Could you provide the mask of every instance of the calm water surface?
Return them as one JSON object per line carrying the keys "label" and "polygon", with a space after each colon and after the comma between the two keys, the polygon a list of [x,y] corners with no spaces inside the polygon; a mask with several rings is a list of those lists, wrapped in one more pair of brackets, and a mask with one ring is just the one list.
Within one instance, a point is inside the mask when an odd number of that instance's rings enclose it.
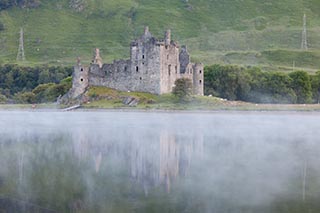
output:
{"label": "calm water surface", "polygon": [[320,212],[320,143],[319,139],[320,121],[320,113],[252,113],[248,112],[186,113],[118,112],[46,112],[0,111],[0,212],[227,212]]}

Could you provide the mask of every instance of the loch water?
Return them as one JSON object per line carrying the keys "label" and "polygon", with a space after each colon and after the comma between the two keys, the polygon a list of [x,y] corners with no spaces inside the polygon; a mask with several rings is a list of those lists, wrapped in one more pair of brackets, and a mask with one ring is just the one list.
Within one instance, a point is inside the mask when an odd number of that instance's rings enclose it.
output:
{"label": "loch water", "polygon": [[312,112],[139,112],[104,111],[47,112],[43,111],[0,111],[0,212],[220,212],[320,212],[320,184],[320,113]]}

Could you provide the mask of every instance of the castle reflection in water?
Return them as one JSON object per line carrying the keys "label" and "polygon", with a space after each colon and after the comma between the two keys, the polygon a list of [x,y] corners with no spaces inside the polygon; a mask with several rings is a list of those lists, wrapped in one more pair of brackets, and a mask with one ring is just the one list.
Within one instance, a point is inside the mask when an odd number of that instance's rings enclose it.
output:
{"label": "castle reflection in water", "polygon": [[120,161],[125,161],[119,164],[128,168],[132,179],[143,186],[146,194],[148,194],[148,190],[153,187],[162,185],[166,187],[167,192],[170,192],[171,186],[176,178],[187,175],[192,163],[202,157],[204,146],[204,139],[201,132],[189,132],[189,135],[175,135],[169,130],[165,129],[159,132],[137,131],[132,131],[128,130],[121,135],[105,132],[108,135],[97,134],[92,137],[92,132],[80,129],[77,131],[73,131],[72,137],[73,145],[73,154],[80,160],[89,160],[96,173],[108,172],[108,164]]}

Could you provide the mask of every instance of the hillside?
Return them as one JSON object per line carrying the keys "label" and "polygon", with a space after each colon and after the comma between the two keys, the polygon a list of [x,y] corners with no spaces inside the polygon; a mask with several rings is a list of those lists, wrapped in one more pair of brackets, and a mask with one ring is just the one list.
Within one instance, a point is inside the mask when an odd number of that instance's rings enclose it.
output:
{"label": "hillside", "polygon": [[[24,27],[25,35],[25,52],[28,65],[46,63],[57,65],[69,65],[74,63],[77,56],[81,57],[82,61],[89,62],[91,58],[93,48],[100,47],[104,62],[110,62],[114,59],[129,57],[128,47],[131,40],[141,34],[145,25],[149,26],[154,35],[161,38],[165,29],[172,28],[173,39],[188,45],[193,58],[197,61],[202,61],[206,64],[221,63],[231,63],[249,65],[260,65],[268,69],[292,70],[293,65],[297,68],[303,68],[313,71],[319,69],[320,53],[320,1],[314,0],[271,0],[267,1],[257,0],[165,0],[161,1],[149,0],[42,0],[37,8],[15,7],[0,11],[0,21],[4,26],[4,30],[0,31],[0,63],[15,63],[17,53],[20,27]],[[307,14],[308,20],[308,33],[309,49],[306,53],[300,51],[303,12]]]}

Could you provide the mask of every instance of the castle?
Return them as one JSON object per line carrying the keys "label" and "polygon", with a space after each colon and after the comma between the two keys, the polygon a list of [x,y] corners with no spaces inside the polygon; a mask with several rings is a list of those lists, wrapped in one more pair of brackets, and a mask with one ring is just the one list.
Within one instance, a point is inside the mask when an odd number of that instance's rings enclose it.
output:
{"label": "castle", "polygon": [[100,56],[99,49],[96,49],[94,57],[90,66],[82,66],[79,59],[77,64],[74,68],[73,79],[73,85],[68,96],[72,98],[76,98],[83,94],[89,86],[103,86],[123,91],[132,91],[147,92],[155,94],[159,94],[170,93],[173,89],[175,80],[179,78],[186,78],[191,79],[193,86],[193,94],[198,95],[203,95],[203,64],[190,62],[190,57],[186,47],[182,45],[181,50],[178,44],[171,40],[171,34],[170,29],[166,31],[164,39],[157,39],[150,34],[148,27],[145,27],[144,34],[139,38],[132,42],[130,46],[130,59],[126,60],[116,60],[111,64],[103,64]]}

